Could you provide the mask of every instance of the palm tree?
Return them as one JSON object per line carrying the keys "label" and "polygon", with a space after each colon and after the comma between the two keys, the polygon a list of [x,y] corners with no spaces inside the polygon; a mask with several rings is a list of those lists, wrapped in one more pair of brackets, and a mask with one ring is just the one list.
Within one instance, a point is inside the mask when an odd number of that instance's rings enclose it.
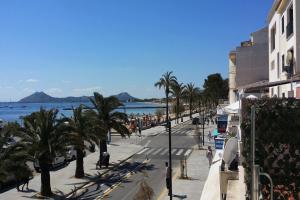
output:
{"label": "palm tree", "polygon": [[197,87],[195,87],[194,83],[189,83],[186,85],[185,92],[184,90],[185,95],[188,100],[189,104],[190,118],[192,118],[192,114],[193,104],[196,98],[197,93],[199,92],[199,88]]}
{"label": "palm tree", "polygon": [[158,87],[159,89],[164,88],[165,92],[166,100],[166,105],[167,113],[166,111],[167,116],[167,120],[169,120],[168,116],[169,114],[169,110],[168,112],[169,106],[168,108],[169,98],[169,93],[170,95],[172,85],[175,85],[177,81],[177,78],[173,75],[171,74],[174,72],[170,71],[172,72],[167,72],[164,74],[162,76],[159,81],[155,83],[155,87]]}
{"label": "palm tree", "polygon": [[[101,131],[101,127],[96,126],[92,126],[92,119],[89,118],[83,111],[83,105],[80,105],[80,106],[74,109],[73,107],[73,115],[71,118],[67,119],[68,125],[70,129],[70,142],[75,148],[77,156],[76,157],[76,167],[75,176],[76,178],[80,178],[84,177],[84,160],[83,162],[84,154],[84,149],[85,149],[89,148],[85,145],[85,141],[91,145],[95,144],[99,145],[99,138],[101,138],[105,137],[105,132]],[[96,127],[97,129],[94,128]]]}
{"label": "palm tree", "polygon": [[[155,83],[155,87],[158,87],[159,89],[164,88],[166,97],[166,109],[167,121],[167,125],[169,129],[169,163],[170,173],[172,176],[172,164],[171,147],[171,143],[172,145],[171,138],[171,125],[169,119],[169,108],[168,104],[170,91],[171,86],[175,84],[177,82],[177,78],[173,75],[172,76],[172,72],[165,72],[167,73],[163,74],[159,81]],[[172,177],[170,180],[170,187],[169,191],[171,197],[172,195]]]}
{"label": "palm tree", "polygon": [[176,102],[176,113],[177,123],[179,123],[179,113],[181,112],[180,107],[180,101],[182,98],[184,94],[184,91],[185,87],[183,83],[181,83],[179,84],[176,80],[175,83],[171,85],[171,93],[175,96]]}
{"label": "palm tree", "polygon": [[[130,134],[128,129],[127,128],[124,124],[124,122],[128,122],[128,118],[127,114],[116,111],[115,110],[119,107],[123,105],[115,96],[112,96],[105,98],[100,94],[96,92],[95,92],[93,98],[90,98],[91,103],[93,104],[93,108],[91,108],[87,110],[87,114],[94,122],[93,121],[94,126],[102,127],[100,131],[104,131],[106,135],[108,133],[110,138],[111,130],[112,129],[113,129],[117,131],[123,137]],[[105,137],[103,138],[99,138],[100,140],[100,160],[102,160],[102,156],[103,152],[107,152],[107,138]]]}
{"label": "palm tree", "polygon": [[8,123],[0,134],[0,161],[1,159],[0,166],[0,189],[2,184],[4,184],[9,181],[13,178],[17,181],[27,179],[32,176],[32,173],[30,169],[27,165],[26,162],[30,160],[31,160],[31,156],[27,153],[27,149],[28,150],[26,145],[22,144],[22,142],[18,142],[14,144],[10,144],[8,140],[12,135],[14,133],[13,129],[14,130],[20,126],[16,123]]}
{"label": "palm tree", "polygon": [[24,126],[19,129],[17,135],[22,138],[22,143],[28,146],[30,155],[35,157],[38,161],[40,166],[41,172],[41,187],[40,194],[47,197],[52,196],[51,186],[50,179],[50,164],[57,154],[64,154],[66,150],[67,139],[67,134],[65,134],[66,129],[66,125],[62,120],[57,120],[57,116],[58,110],[54,109],[48,110],[41,108],[39,112],[35,112],[23,118]]}

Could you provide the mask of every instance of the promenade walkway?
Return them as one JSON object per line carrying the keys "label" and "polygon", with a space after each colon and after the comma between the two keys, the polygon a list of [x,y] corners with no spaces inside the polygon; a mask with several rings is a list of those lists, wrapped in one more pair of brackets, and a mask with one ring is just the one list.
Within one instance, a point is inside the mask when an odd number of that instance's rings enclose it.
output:
{"label": "promenade walkway", "polygon": [[[173,177],[173,198],[174,200],[178,199],[199,200],[210,170],[209,167],[208,160],[206,157],[206,151],[208,146],[210,146],[214,149],[213,141],[208,141],[207,139],[208,131],[214,128],[215,124],[205,128],[205,144],[203,149],[199,150],[197,145],[194,150],[190,156],[187,160],[187,173],[188,179],[181,179],[180,168],[173,169],[175,174]],[[161,196],[163,196],[158,200],[167,200],[170,198],[167,194],[167,190],[165,190]]]}

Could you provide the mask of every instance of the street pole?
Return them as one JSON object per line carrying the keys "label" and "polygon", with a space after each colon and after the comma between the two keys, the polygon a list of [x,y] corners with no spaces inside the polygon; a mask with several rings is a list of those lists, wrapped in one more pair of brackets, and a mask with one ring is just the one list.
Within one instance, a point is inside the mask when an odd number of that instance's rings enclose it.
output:
{"label": "street pole", "polygon": [[291,62],[290,67],[290,72],[291,86],[291,93],[292,97],[291,95],[292,99],[294,97],[293,84],[293,62]]}
{"label": "street pole", "polygon": [[202,119],[202,142],[204,148],[204,131],[205,127],[204,114],[204,107],[203,105]]}
{"label": "street pole", "polygon": [[255,107],[253,104],[251,107],[251,148],[252,160],[251,164],[252,172],[252,179],[251,184],[252,182],[251,193],[251,199],[254,200],[258,200],[258,175],[259,171],[255,164]]}
{"label": "street pole", "polygon": [[170,177],[170,189],[169,187],[170,200],[172,200],[172,163],[171,146],[171,123],[169,119],[169,115],[168,98],[168,90],[166,93],[166,110],[167,122],[167,126],[169,129],[169,161]]}

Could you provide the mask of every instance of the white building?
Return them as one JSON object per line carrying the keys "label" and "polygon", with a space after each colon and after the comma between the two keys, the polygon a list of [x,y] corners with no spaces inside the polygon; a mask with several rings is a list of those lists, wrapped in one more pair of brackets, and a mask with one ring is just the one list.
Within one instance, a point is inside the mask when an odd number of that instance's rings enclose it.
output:
{"label": "white building", "polygon": [[[300,58],[300,0],[275,0],[269,13],[268,19],[269,39],[269,83],[287,80],[292,80],[300,71],[300,67],[297,58]],[[300,83],[286,83],[288,84],[274,86],[270,88],[269,93],[270,97],[276,96],[279,97],[295,97],[300,98]]]}
{"label": "white building", "polygon": [[[230,52],[229,57],[229,99],[230,105],[238,100],[239,90],[242,90],[245,86],[262,81],[266,81],[269,79],[269,75],[268,62],[269,64],[268,55],[269,57],[268,48],[268,28],[266,27],[255,32],[251,34],[251,39],[248,41],[242,42],[241,45],[234,50]],[[260,91],[254,91],[254,93],[260,93]]]}

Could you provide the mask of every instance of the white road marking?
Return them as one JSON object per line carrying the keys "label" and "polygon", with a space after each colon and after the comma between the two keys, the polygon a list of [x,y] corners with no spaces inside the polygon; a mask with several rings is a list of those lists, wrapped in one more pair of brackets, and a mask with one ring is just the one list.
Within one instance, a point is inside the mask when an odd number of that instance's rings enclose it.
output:
{"label": "white road marking", "polygon": [[187,156],[193,151],[190,149],[186,151],[184,155],[185,156]]}
{"label": "white road marking", "polygon": [[145,154],[149,154],[148,155],[156,149],[151,149]]}
{"label": "white road marking", "polygon": [[150,141],[149,139],[145,145],[146,148],[151,142],[151,139]]}
{"label": "white road marking", "polygon": [[137,153],[139,155],[150,149],[151,148],[146,148]]}
{"label": "white road marking", "polygon": [[177,152],[176,156],[177,154],[177,156],[181,155],[181,153],[185,150],[181,149]]}
{"label": "white road marking", "polygon": [[159,155],[163,155],[168,152],[168,149],[166,149]]}
{"label": "white road marking", "polygon": [[171,152],[171,154],[172,154],[177,151],[177,149],[173,149]]}
{"label": "white road marking", "polygon": [[163,148],[161,148],[159,149],[153,153],[151,154],[154,155],[155,155],[159,153]]}

